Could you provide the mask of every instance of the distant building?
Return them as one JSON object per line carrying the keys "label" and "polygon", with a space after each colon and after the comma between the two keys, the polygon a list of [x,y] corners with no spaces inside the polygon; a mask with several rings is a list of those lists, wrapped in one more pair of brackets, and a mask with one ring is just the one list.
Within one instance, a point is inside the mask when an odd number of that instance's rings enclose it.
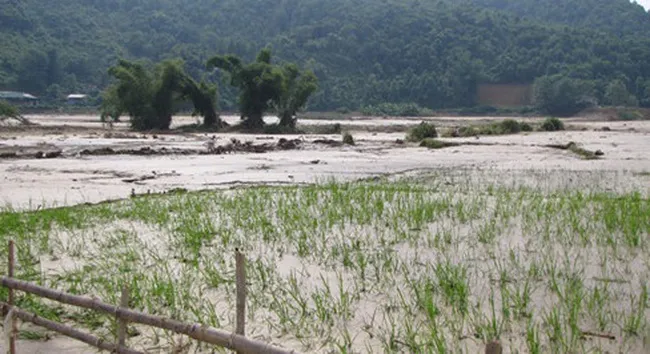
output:
{"label": "distant building", "polygon": [[66,99],[67,103],[73,105],[79,104],[83,104],[87,101],[88,95],[84,94],[71,94],[66,97]]}
{"label": "distant building", "polygon": [[0,100],[3,100],[15,105],[33,105],[38,102],[38,98],[30,94],[22,92],[6,91],[0,91]]}

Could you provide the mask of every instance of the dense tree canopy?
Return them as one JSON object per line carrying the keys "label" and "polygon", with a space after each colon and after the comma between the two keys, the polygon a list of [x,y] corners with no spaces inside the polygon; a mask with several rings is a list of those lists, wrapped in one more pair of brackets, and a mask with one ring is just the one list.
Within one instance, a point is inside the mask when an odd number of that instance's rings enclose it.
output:
{"label": "dense tree canopy", "polygon": [[177,60],[170,60],[164,61],[152,69],[143,63],[120,60],[117,65],[109,69],[109,73],[116,81],[104,92],[104,100],[102,104],[102,120],[116,120],[124,113],[129,114],[132,127],[137,130],[159,129],[164,130],[169,129],[173,115],[179,102],[190,101],[194,104],[195,113],[204,116],[204,126],[212,126],[221,127],[222,123],[216,112],[216,88],[204,82],[198,84],[185,73],[182,62]]}
{"label": "dense tree canopy", "polygon": [[239,98],[239,109],[244,120],[243,125],[253,129],[259,128],[264,125],[263,116],[265,112],[269,110],[271,103],[279,98],[281,94],[283,75],[282,71],[271,63],[271,52],[267,49],[263,49],[258,55],[255,61],[248,64],[243,64],[240,58],[233,55],[220,56],[216,56],[210,59],[207,64],[209,68],[218,68],[227,72],[230,76],[231,85],[238,88],[240,93]]}
{"label": "dense tree canopy", "polygon": [[509,12],[532,19],[548,22],[595,29],[622,35],[640,35],[647,36],[650,32],[650,15],[642,6],[627,0],[499,0],[464,0],[471,4],[490,9],[494,9]]}
{"label": "dense tree canopy", "polygon": [[[158,62],[172,58],[183,58],[188,75],[197,79],[204,73],[206,61],[216,53],[232,53],[247,62],[254,59],[260,48],[271,47],[278,63],[293,62],[314,72],[319,81],[319,89],[310,100],[309,109],[331,110],[343,107],[354,109],[386,102],[415,103],[431,109],[474,105],[477,83],[531,83],[540,77],[559,75],[575,80],[590,81],[593,92],[588,93],[598,102],[605,103],[605,90],[612,81],[621,82],[639,104],[650,105],[650,31],[647,11],[625,0],[284,0],[79,0],[51,1],[30,0],[0,1],[0,89],[19,89],[43,96],[56,96],[73,91],[97,94],[111,83],[106,71],[120,57]],[[222,85],[219,97],[223,108],[235,108],[240,104],[238,86]],[[225,83],[226,76],[218,70],[209,80]]]}

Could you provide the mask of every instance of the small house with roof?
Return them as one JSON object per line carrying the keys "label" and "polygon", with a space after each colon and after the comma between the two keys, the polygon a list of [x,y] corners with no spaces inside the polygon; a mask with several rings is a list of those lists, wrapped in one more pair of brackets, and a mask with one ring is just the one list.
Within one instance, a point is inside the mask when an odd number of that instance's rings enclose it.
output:
{"label": "small house with roof", "polygon": [[37,103],[39,99],[36,97],[28,93],[11,91],[0,91],[0,99],[8,102],[14,105],[22,105],[20,106],[29,105],[33,105]]}
{"label": "small house with roof", "polygon": [[71,94],[66,97],[66,102],[70,105],[76,105],[85,104],[87,100],[88,96],[89,95],[83,94]]}

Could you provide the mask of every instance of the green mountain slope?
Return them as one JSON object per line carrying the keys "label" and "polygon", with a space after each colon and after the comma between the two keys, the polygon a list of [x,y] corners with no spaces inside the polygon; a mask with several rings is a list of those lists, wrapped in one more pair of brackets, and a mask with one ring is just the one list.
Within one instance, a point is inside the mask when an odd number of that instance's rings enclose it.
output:
{"label": "green mountain slope", "polygon": [[[623,80],[633,92],[644,92],[646,80],[650,79],[650,41],[647,35],[621,37],[594,30],[553,25],[521,19],[508,13],[484,9],[474,5],[432,0],[183,0],[60,0],[53,2],[22,0],[19,6],[0,0],[0,88],[13,88],[51,96],[74,90],[96,92],[107,85],[106,69],[120,57],[149,59],[153,61],[174,57],[185,58],[190,73],[197,77],[205,74],[205,60],[215,54],[234,53],[249,59],[262,47],[270,45],[279,59],[293,61],[313,69],[319,77],[321,89],[309,105],[313,109],[355,108],[380,102],[415,102],[431,108],[467,106],[473,104],[477,82],[528,83],[540,76],[559,73],[594,81],[598,88],[617,78]],[[221,84],[223,106],[232,108],[234,95],[231,88]]]}
{"label": "green mountain slope", "polygon": [[650,36],[650,15],[642,6],[627,0],[465,0],[471,4],[485,8],[505,11],[528,18],[544,22],[563,24],[578,27],[590,28],[621,35],[635,35]]}

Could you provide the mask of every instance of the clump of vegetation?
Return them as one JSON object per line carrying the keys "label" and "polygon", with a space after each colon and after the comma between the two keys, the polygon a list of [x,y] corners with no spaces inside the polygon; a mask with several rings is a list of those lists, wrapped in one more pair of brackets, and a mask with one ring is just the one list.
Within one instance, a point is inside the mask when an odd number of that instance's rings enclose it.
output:
{"label": "clump of vegetation", "polygon": [[18,109],[12,105],[7,102],[0,100],[0,119],[13,118],[20,116]]}
{"label": "clump of vegetation", "polygon": [[142,63],[120,60],[116,66],[110,68],[109,73],[117,81],[104,92],[101,117],[102,121],[116,121],[124,112],[129,115],[132,128],[136,130],[149,130],[153,129],[168,130],[175,110],[175,104],[179,101],[191,101],[194,106],[194,114],[205,117],[203,124],[207,127],[220,127],[224,125],[216,111],[217,94],[215,86],[204,82],[196,83],[185,71],[183,62],[179,60],[168,60],[159,64],[154,68],[149,68]]}
{"label": "clump of vegetation", "polygon": [[593,160],[601,158],[599,157],[603,155],[604,155],[602,151],[599,150],[595,151],[591,151],[583,148],[579,146],[576,143],[572,142],[568,144],[568,150],[582,157],[583,159],[588,160]]}
{"label": "clump of vegetation", "polygon": [[389,116],[410,117],[429,116],[433,113],[430,109],[422,107],[415,103],[381,103],[381,104],[366,106],[361,109],[362,114],[370,116]]}
{"label": "clump of vegetation", "polygon": [[515,134],[521,132],[522,130],[521,124],[519,122],[512,119],[506,119],[494,125],[495,131],[495,132],[505,134]]}
{"label": "clump of vegetation", "polygon": [[533,127],[529,124],[511,119],[507,119],[502,121],[492,123],[484,125],[478,125],[462,126],[448,132],[445,136],[452,137],[467,137],[483,135],[499,135],[516,134],[522,132],[528,132],[533,131]]}
{"label": "clump of vegetation", "polygon": [[431,149],[439,149],[462,145],[454,142],[444,141],[432,138],[428,138],[423,140],[422,140],[420,144],[420,147],[425,147]]}
{"label": "clump of vegetation", "polygon": [[342,138],[343,144],[348,145],[355,145],[355,141],[353,137],[349,132],[345,132]]}
{"label": "clump of vegetation", "polygon": [[318,89],[316,76],[310,71],[302,71],[294,64],[287,64],[283,66],[278,66],[271,63],[271,51],[267,48],[259,52],[255,61],[244,65],[239,57],[234,55],[216,56],[210,59],[206,65],[210,68],[218,68],[230,75],[230,84],[239,89],[239,107],[243,120],[242,124],[246,129],[256,130],[262,128],[265,124],[263,118],[265,112],[272,110],[276,112],[280,118],[279,126],[295,128],[296,122],[295,114],[305,107],[308,99]]}
{"label": "clump of vegetation", "polygon": [[420,124],[410,129],[407,135],[407,140],[413,142],[418,142],[428,138],[438,138],[438,133],[435,125],[425,122],[421,122]]}
{"label": "clump of vegetation", "polygon": [[641,120],[644,118],[642,113],[638,111],[632,110],[620,110],[617,112],[617,116],[619,120],[628,121]]}
{"label": "clump of vegetation", "polygon": [[546,147],[563,150],[567,150],[572,152],[577,155],[586,160],[591,160],[598,159],[605,154],[600,150],[593,151],[585,149],[580,146],[574,142],[570,142],[566,144],[554,144],[546,145]]}
{"label": "clump of vegetation", "polygon": [[27,125],[32,123],[20,115],[20,112],[17,107],[12,105],[7,102],[0,100],[0,121],[3,121],[9,119],[17,120],[21,123]]}
{"label": "clump of vegetation", "polygon": [[560,119],[556,118],[548,118],[542,123],[541,128],[542,130],[551,132],[554,131],[560,131],[565,130],[565,128],[564,124]]}

